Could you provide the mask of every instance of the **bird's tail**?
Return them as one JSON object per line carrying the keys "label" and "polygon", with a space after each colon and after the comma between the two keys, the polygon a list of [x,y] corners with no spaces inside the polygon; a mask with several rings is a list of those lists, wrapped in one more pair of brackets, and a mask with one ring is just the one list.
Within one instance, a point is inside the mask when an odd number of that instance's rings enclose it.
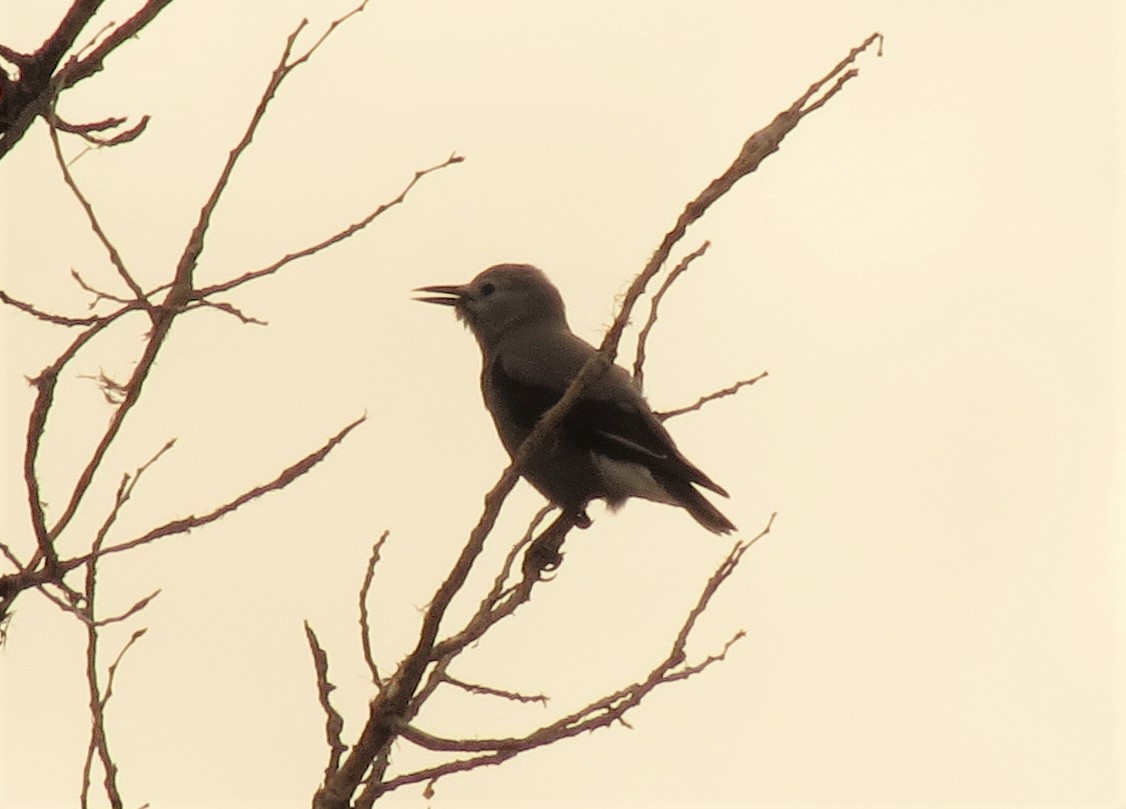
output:
{"label": "bird's tail", "polygon": [[726,517],[690,483],[683,480],[662,477],[659,482],[694,519],[710,531],[717,534],[726,534],[736,530],[736,526]]}

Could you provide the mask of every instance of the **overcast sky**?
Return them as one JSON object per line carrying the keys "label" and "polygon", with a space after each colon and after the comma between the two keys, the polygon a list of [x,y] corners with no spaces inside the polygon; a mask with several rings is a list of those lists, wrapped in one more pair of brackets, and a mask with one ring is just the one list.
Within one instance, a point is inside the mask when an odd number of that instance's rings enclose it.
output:
{"label": "overcast sky", "polygon": [[[669,295],[649,349],[645,389],[655,409],[668,409],[766,370],[762,383],[668,424],[686,455],[732,493],[720,506],[748,538],[779,514],[708,612],[688,650],[698,660],[746,629],[724,663],[658,692],[619,726],[440,783],[430,802],[410,788],[388,806],[1113,807],[1125,802],[1122,506],[1122,36],[1115,2],[474,2],[385,0],[350,19],[283,88],[217,211],[198,273],[203,284],[231,278],[330,235],[397,195],[415,172],[458,152],[466,161],[422,179],[404,203],[349,240],[226,298],[267,328],[204,310],[180,321],[63,552],[79,552],[120,480],[174,436],[178,443],[148,474],[112,535],[121,541],[176,517],[202,512],[269,478],[365,412],[369,420],[310,475],[216,524],[104,563],[101,582],[107,611],[162,589],[144,613],[106,633],[107,659],[141,625],[149,629],[122,662],[107,718],[128,806],[306,807],[324,768],[323,727],[301,621],[321,634],[350,742],[371,692],[356,636],[356,594],[373,540],[390,530],[372,601],[377,658],[393,667],[507,460],[479,399],[477,346],[448,310],[411,302],[414,286],[463,282],[494,262],[538,264],[562,289],[575,332],[597,343],[621,294],[690,198],[728,165],[743,143],[874,30],[886,34],[885,55],[860,58],[860,75],[691,230],[676,255],[712,243]],[[306,45],[350,2],[175,3],[59,105],[67,120],[153,116],[140,141],[82,156],[72,169],[143,285],[164,283],[222,163],[240,135],[289,33],[307,15]],[[418,723],[439,735],[517,735],[649,673],[729,545],[670,507],[637,501],[568,538],[566,563],[525,609],[458,663],[462,678],[553,698],[518,710],[481,696],[445,699]],[[75,807],[88,724],[80,626],[35,593],[22,595],[0,656],[0,806]],[[90,300],[69,273],[124,294],[55,167],[42,125],[0,163],[0,289],[54,311],[83,315]],[[65,377],[42,457],[45,498],[56,513],[111,410],[87,375],[127,376],[146,326],[139,318],[93,343]],[[21,461],[33,377],[72,336],[6,308],[0,311],[2,540],[31,556]],[[25,51],[39,45],[68,3],[5,1],[1,42]],[[523,484],[508,501],[489,553],[502,554],[543,500]],[[100,20],[121,20],[133,5],[109,2]]]}

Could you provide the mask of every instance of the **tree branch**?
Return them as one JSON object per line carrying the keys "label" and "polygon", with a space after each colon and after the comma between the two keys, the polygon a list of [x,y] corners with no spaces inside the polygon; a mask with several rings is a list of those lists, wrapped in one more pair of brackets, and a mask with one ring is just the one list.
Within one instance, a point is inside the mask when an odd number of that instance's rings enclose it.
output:
{"label": "tree branch", "polygon": [[[838,74],[879,36],[875,33],[766,127],[749,137],[731,165],[688,204],[623,298],[618,315],[607,331],[598,352],[585,364],[559,401],[544,414],[486,497],[484,510],[449,575],[438,589],[425,612],[415,647],[404,659],[371,704],[366,724],[337,772],[329,775],[314,797],[314,809],[345,809],[368,771],[378,761],[386,762],[386,752],[418,704],[414,699],[428,665],[443,656],[435,650],[439,626],[455,594],[462,588],[492,529],[503,502],[530,457],[537,452],[589,384],[608,369],[614,359],[634,305],[690,225],[698,219],[740,179],[755,171],[762,161],[779,149],[780,143],[804,116],[821,104],[802,109],[819,88]],[[376,766],[357,805],[367,805],[388,786],[381,783],[383,766]],[[656,680],[683,657],[683,640],[697,617],[693,611],[674,648],[677,657],[656,675]],[[521,587],[532,587],[527,566]],[[570,526],[561,527],[559,544]],[[578,515],[561,515],[573,521]],[[844,75],[839,85],[851,77]],[[738,551],[732,566],[742,554]],[[517,597],[518,587],[509,600]],[[702,605],[711,598],[707,593]]]}

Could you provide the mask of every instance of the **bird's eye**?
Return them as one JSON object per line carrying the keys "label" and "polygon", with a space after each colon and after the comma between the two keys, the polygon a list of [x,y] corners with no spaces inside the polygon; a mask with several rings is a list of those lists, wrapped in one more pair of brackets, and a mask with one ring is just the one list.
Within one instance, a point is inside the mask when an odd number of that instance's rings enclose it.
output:
{"label": "bird's eye", "polygon": [[492,294],[495,290],[495,285],[487,282],[481,286],[480,292],[484,296],[488,296]]}

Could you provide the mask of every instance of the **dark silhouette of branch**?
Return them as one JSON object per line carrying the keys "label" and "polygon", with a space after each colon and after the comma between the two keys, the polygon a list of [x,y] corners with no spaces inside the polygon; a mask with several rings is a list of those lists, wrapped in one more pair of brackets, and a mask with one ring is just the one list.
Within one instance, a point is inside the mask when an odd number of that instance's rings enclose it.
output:
{"label": "dark silhouette of branch", "polygon": [[284,470],[271,481],[252,488],[233,499],[202,515],[194,515],[174,520],[151,530],[136,538],[113,545],[93,549],[88,553],[64,560],[58,560],[52,565],[36,569],[30,565],[20,569],[15,573],[0,576],[0,616],[4,613],[16,594],[24,590],[49,584],[59,584],[66,573],[100,558],[132,549],[163,538],[185,533],[213,522],[266,493],[283,489],[324,459],[351,431],[365,420],[364,416],[350,423],[316,450]]}
{"label": "dark silhouette of branch", "polygon": [[[55,31],[33,54],[22,54],[9,47],[0,47],[0,55],[15,66],[18,75],[12,76],[0,69],[0,159],[20,141],[37,116],[46,116],[60,93],[102,69],[106,57],[148,25],[172,0],[148,0],[135,14],[113,29],[86,56],[76,52],[60,68],[60,62],[105,0],[75,0]],[[100,131],[124,122],[124,118],[111,118],[91,124],[69,126],[71,130]],[[147,117],[135,129],[103,142],[107,145],[135,138],[147,123]]]}
{"label": "dark silhouette of branch", "polygon": [[[467,759],[457,759],[389,779],[373,790],[373,798],[408,784],[434,781],[443,776],[505,761],[518,754],[593,730],[608,727],[617,722],[624,723],[624,716],[660,685],[687,679],[725,658],[732,645],[745,635],[741,630],[726,642],[721,650],[694,664],[686,664],[686,643],[697,621],[704,613],[710,601],[735,570],[748,549],[771,530],[774,518],[773,514],[763,529],[751,539],[737,542],[704,586],[696,603],[687,614],[665,658],[658,663],[646,678],[599,699],[572,713],[521,737],[488,739],[447,739],[404,723],[398,725],[402,738],[431,751],[486,753]],[[367,805],[362,799],[355,802],[356,807]]]}
{"label": "dark silhouette of branch", "polygon": [[139,537],[59,563],[59,568],[65,571],[86,563],[92,559],[122,552],[169,536],[184,533],[215,521],[266,493],[281,490],[309,471],[339,445],[351,431],[366,420],[366,416],[361,416],[346,426],[316,450],[284,470],[269,482],[253,487],[235,498],[205,514],[178,519],[152,529]]}
{"label": "dark silhouette of branch", "polygon": [[692,262],[704,254],[710,246],[710,242],[706,241],[698,248],[684,257],[665,278],[661,285],[651,298],[649,314],[645,323],[639,331],[632,373],[639,389],[643,389],[644,379],[644,366],[648,337],[656,323],[660,304],[673,283],[690,267]]}
{"label": "dark silhouette of branch", "polygon": [[80,318],[73,318],[44,311],[29,303],[16,299],[0,290],[0,302],[27,313],[40,320],[57,325],[72,327],[93,325],[102,319],[97,316],[91,316]]}
{"label": "dark silhouette of branch", "polygon": [[150,320],[156,318],[142,290],[127,268],[117,248],[105,233],[91,204],[79,187],[69,169],[63,156],[53,112],[49,111],[47,117],[49,134],[56,160],[66,184],[84,211],[91,229],[105,248],[111,262],[126,285],[133,294],[133,300],[149,311]]}
{"label": "dark silhouette of branch", "polygon": [[337,687],[328,681],[328,663],[327,654],[321,646],[312,627],[305,621],[304,628],[314,663],[319,701],[326,716],[325,733],[330,752],[328,764],[326,766],[326,776],[338,769],[340,758],[347,749],[341,740],[341,734],[343,730],[343,718],[331,703],[330,694]]}
{"label": "dark silhouette of branch", "polygon": [[227,291],[243,284],[272,274],[292,262],[310,256],[352,236],[365,228],[386,211],[404,202],[407,196],[419,181],[429,174],[464,161],[464,157],[452,153],[447,159],[440,163],[417,171],[396,197],[387,202],[381,204],[357,222],[317,243],[288,254],[267,266],[244,274],[234,279],[200,288],[195,294],[199,296],[207,296]]}
{"label": "dark silhouette of branch", "polygon": [[[99,757],[104,773],[104,790],[112,808],[122,809],[123,803],[116,780],[118,770],[110,752],[105,727],[105,709],[112,694],[116,672],[126,652],[148,631],[143,627],[133,632],[108,669],[104,693],[100,688],[96,668],[98,637],[98,623],[91,620],[87,625],[87,678],[90,691],[90,707],[92,718],[91,737],[84,766],[81,796],[81,807],[88,807],[93,761],[95,754]],[[88,589],[88,598],[93,595]]]}
{"label": "dark silhouette of branch", "polygon": [[[375,568],[379,561],[382,548],[389,535],[389,531],[385,531],[373,545],[366,569],[358,600],[360,637],[363,656],[371,677],[372,683],[378,688],[382,687],[382,682],[377,665],[374,660],[371,644],[371,629],[367,602],[374,578]],[[326,773],[326,777],[331,773]]]}
{"label": "dark silhouette of branch", "polygon": [[738,381],[729,387],[701,396],[697,401],[690,405],[666,411],[655,412],[656,416],[663,421],[686,413],[700,410],[705,404],[718,399],[733,395],[743,388],[754,384],[768,376],[768,372],[764,371],[753,377]]}
{"label": "dark silhouette of branch", "polygon": [[[117,668],[126,652],[145,632],[144,628],[135,631],[108,669],[104,693],[100,686],[97,664],[100,626],[105,623],[97,620],[95,613],[95,596],[97,572],[96,554],[100,551],[109,530],[118,517],[121,508],[130,497],[137,481],[148,467],[155,463],[165,451],[172,446],[169,442],[132,476],[124,476],[118,488],[114,506],[103,522],[97,533],[92,546],[95,555],[86,566],[86,572],[82,611],[87,637],[86,660],[86,675],[90,701],[91,735],[83,770],[81,801],[83,808],[88,805],[93,759],[96,752],[103,770],[103,783],[107,799],[113,809],[122,809],[123,803],[117,783],[117,766],[110,752],[105,723],[105,709],[112,694],[113,683]],[[132,614],[142,609],[152,600],[153,595],[137,603],[126,615]]]}
{"label": "dark silhouette of branch", "polygon": [[[228,304],[207,299],[220,289],[196,290],[192,287],[193,274],[213,212],[240,157],[244,154],[280,85],[297,66],[305,63],[342,21],[363,10],[366,2],[335,22],[306,51],[294,57],[294,42],[307,23],[303,21],[287,39],[283,51],[243,135],[227,159],[176,264],[173,282],[156,288],[166,291],[162,304],[149,303],[154,292],[144,293],[136,284],[120,259],[120,252],[100,227],[96,215],[61,160],[61,152],[56,151],[65,179],[85,210],[90,223],[136,298],[114,313],[94,320],[55,361],[31,381],[38,391],[30,416],[24,460],[24,475],[32,526],[38,544],[33,561],[14,574],[0,578],[0,616],[4,613],[14,594],[24,588],[58,580],[68,567],[61,568],[53,543],[68,526],[85,497],[106,454],[115,441],[129,413],[139,400],[150,372],[174,322],[182,312],[201,307],[217,308],[250,323],[261,323]],[[153,323],[139,359],[128,380],[114,386],[115,410],[53,525],[48,525],[39,490],[37,461],[49,413],[53,406],[60,372],[96,334],[130,312],[144,308]],[[368,224],[389,207],[399,203],[423,175],[462,159],[454,155],[440,166],[420,171],[399,197],[368,216],[365,220],[294,256],[306,255],[340,241]],[[194,517],[164,526],[137,540],[137,544],[184,530],[198,523]],[[43,320],[71,322],[4,295],[4,301]],[[115,297],[90,288],[98,299]],[[123,548],[106,548],[106,554]]]}
{"label": "dark silhouette of branch", "polygon": [[[845,83],[859,74],[856,70],[844,70],[877,40],[882,41],[882,35],[877,32],[871,35],[814,84],[787,109],[777,115],[770,124],[750,136],[731,165],[686,206],[674,226],[665,236],[644,269],[635,279],[623,297],[621,307],[623,311],[631,310],[649,282],[666,262],[672,249],[684,235],[689,225],[701,218],[708,209],[741,179],[756,170],[762,161],[778,150],[783,139],[807,115],[819,108],[842,88]],[[612,361],[616,355],[616,347],[628,322],[619,318],[614,321],[604,339],[601,350],[606,352]],[[838,82],[819,100],[812,104],[808,103],[824,85],[835,78]]]}
{"label": "dark silhouette of branch", "polygon": [[549,699],[546,695],[539,694],[529,695],[472,683],[468,683],[455,678],[447,673],[443,676],[443,681],[469,693],[496,697],[510,701],[524,703],[538,703],[546,705]]}

